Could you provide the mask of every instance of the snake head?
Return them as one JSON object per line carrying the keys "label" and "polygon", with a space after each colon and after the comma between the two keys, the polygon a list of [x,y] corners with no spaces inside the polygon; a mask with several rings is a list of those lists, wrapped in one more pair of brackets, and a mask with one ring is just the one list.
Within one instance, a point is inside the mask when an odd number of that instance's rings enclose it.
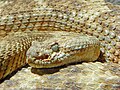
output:
{"label": "snake head", "polygon": [[83,37],[76,37],[68,39],[66,37],[64,41],[64,38],[63,38],[56,40],[56,37],[55,40],[46,40],[42,42],[34,41],[32,43],[31,47],[28,49],[27,54],[27,63],[31,66],[35,68],[48,68],[55,67],[71,63],[75,62],[88,61],[93,61],[97,59],[99,55],[99,51],[100,47],[98,42],[97,40],[92,38],[88,39],[87,38],[89,37],[83,36],[85,37],[81,36]]}
{"label": "snake head", "polygon": [[[62,64],[62,61],[66,58],[70,56],[70,54],[64,52],[66,51],[61,47],[60,47],[59,43],[55,42],[52,43],[48,45],[46,46],[48,47],[42,46],[44,45],[39,45],[39,50],[38,47],[31,47],[27,52],[27,60],[28,64],[32,66],[33,67],[40,68],[44,67],[43,68],[49,67],[47,68],[54,66],[54,67],[60,64],[61,62]],[[34,44],[38,45],[35,43],[39,43],[37,41],[33,41],[32,44],[32,45],[36,45]]]}
{"label": "snake head", "polygon": [[60,48],[58,43],[56,42],[53,43],[48,46],[50,48],[41,48],[41,49],[38,53],[37,51],[38,55],[34,57],[37,58],[35,59],[42,61],[44,62],[42,63],[46,63],[50,64],[48,63],[53,62],[60,59],[65,57],[65,53],[60,51]]}

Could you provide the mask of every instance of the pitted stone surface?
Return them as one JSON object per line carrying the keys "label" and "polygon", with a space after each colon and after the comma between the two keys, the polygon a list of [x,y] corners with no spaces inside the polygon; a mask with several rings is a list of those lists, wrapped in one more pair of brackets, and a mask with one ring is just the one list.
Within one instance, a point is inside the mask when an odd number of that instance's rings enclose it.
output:
{"label": "pitted stone surface", "polygon": [[[120,65],[116,64],[95,62],[96,63],[84,63],[75,65],[71,65],[63,67],[59,69],[59,72],[56,72],[52,74],[46,74],[40,75],[32,73],[31,72],[31,67],[26,68],[22,68],[22,70],[17,72],[17,74],[16,74],[9,79],[11,80],[6,80],[1,84],[0,85],[0,90],[29,90],[27,89],[32,90],[42,89],[53,90],[119,90],[120,88]],[[41,71],[39,70],[35,70],[39,72]],[[53,71],[55,69],[54,67]],[[107,67],[109,68],[106,68]]]}

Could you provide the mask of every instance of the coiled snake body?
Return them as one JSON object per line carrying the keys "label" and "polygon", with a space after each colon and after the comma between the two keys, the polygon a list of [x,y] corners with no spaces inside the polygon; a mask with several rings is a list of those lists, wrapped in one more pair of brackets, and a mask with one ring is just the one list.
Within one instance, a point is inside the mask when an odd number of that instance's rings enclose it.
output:
{"label": "coiled snake body", "polygon": [[[0,2],[1,3],[0,12],[1,12],[0,17],[0,54],[0,79],[5,77],[12,72],[18,68],[26,64],[26,53],[28,49],[27,60],[30,65],[37,68],[45,68],[63,65],[71,62],[75,62],[79,61],[78,56],[81,55],[81,60],[92,61],[96,60],[99,55],[99,47],[106,61],[111,61],[119,63],[120,61],[120,24],[120,15],[119,10],[111,10],[110,7],[113,7],[109,4],[105,4],[104,0],[62,0],[26,0],[28,1],[20,0],[13,0],[9,1],[5,0]],[[83,54],[79,54],[79,50],[83,52]],[[79,36],[80,34],[84,35],[89,35],[87,36]],[[67,44],[63,45],[65,40]],[[72,33],[67,34],[70,30]],[[100,43],[98,42],[97,37],[99,39]],[[36,42],[31,41],[37,40],[40,42],[34,41]],[[73,35],[76,33],[81,33],[79,34]],[[30,49],[31,43],[32,43],[32,47]],[[100,48],[99,44],[101,43],[101,48]],[[51,32],[55,30],[57,32]],[[69,44],[67,41],[71,41]],[[51,42],[55,42],[52,45]],[[68,59],[67,56],[71,56]],[[35,44],[37,46],[34,48]],[[85,49],[82,51],[83,47]],[[89,57],[92,55],[94,57]],[[76,46],[79,45],[79,47]]]}

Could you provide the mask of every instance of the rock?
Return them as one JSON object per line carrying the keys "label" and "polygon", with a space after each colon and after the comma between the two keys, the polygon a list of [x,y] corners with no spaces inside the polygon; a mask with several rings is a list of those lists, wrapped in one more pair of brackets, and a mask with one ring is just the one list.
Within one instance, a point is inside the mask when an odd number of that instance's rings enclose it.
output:
{"label": "rock", "polygon": [[[6,80],[0,84],[0,90],[113,90],[119,90],[120,88],[120,76],[116,73],[120,73],[120,70],[118,69],[120,66],[119,64],[102,63],[98,62],[93,62],[95,63],[89,62],[91,63],[85,63],[73,65],[69,65],[64,67],[60,67],[56,68],[48,69],[49,72],[49,70],[53,71],[55,69],[56,72],[51,73],[47,73],[40,75],[36,73],[32,73],[31,71],[32,69],[31,67],[23,68],[19,71],[13,76],[8,80]],[[40,70],[35,70],[38,71],[40,72]]]}

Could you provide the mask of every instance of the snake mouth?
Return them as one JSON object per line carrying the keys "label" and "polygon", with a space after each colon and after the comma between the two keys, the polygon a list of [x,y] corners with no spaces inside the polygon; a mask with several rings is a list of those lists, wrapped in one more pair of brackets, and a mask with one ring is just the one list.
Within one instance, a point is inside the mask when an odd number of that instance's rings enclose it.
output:
{"label": "snake mouth", "polygon": [[45,60],[49,59],[49,55],[48,54],[44,54],[36,57],[35,56],[36,60],[47,61]]}
{"label": "snake mouth", "polygon": [[41,65],[45,65],[49,64],[53,63],[51,64],[55,63],[59,63],[65,59],[65,57],[66,59],[68,55],[63,52],[54,52],[50,54],[40,54],[39,56],[28,58],[31,59],[35,59],[31,62],[33,63]]}

